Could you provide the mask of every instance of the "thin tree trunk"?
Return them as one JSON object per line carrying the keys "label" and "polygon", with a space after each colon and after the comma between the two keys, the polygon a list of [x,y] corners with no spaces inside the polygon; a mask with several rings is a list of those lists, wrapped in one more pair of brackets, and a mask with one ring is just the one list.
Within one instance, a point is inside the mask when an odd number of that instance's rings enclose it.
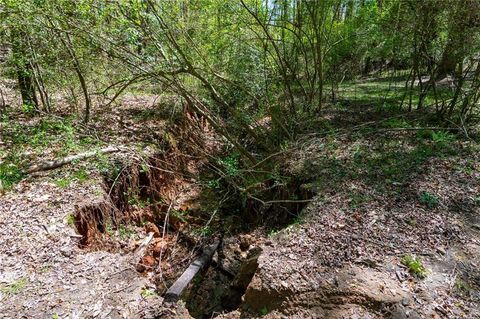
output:
{"label": "thin tree trunk", "polygon": [[[80,64],[74,50],[70,37],[67,32],[65,40],[62,35],[59,31],[56,31],[57,35],[62,43],[65,47],[69,55],[72,60],[73,68],[76,73],[80,83],[84,96],[85,100],[85,104],[84,123],[87,124],[90,118],[91,102],[85,78],[81,70]],[[55,30],[57,30],[53,22],[49,20],[50,23]]]}
{"label": "thin tree trunk", "polygon": [[25,105],[33,106],[38,109],[38,102],[35,94],[35,90],[32,75],[33,72],[30,65],[28,57],[22,45],[23,36],[22,32],[18,32],[17,30],[12,30],[12,51],[14,58],[18,83],[22,99],[22,103]]}
{"label": "thin tree trunk", "polygon": [[67,40],[66,42],[61,36],[60,39],[64,44],[71,58],[73,63],[74,69],[79,79],[84,96],[85,100],[85,104],[84,123],[87,124],[90,118],[91,102],[85,78],[81,70],[79,62],[72,46],[71,40],[68,34],[66,34]]}
{"label": "thin tree trunk", "polygon": [[40,68],[37,61],[38,61],[36,53],[34,48],[31,42],[30,38],[27,38],[32,57],[30,64],[34,81],[38,90],[39,95],[45,110],[47,113],[51,111],[49,98],[45,86]]}

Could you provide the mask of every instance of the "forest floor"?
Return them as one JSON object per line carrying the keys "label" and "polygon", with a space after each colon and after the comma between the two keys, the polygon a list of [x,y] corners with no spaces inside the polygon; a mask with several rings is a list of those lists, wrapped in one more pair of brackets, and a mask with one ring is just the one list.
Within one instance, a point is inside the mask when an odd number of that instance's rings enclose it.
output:
{"label": "forest floor", "polygon": [[[90,207],[98,208],[111,199],[112,186],[105,182],[105,174],[116,170],[109,163],[152,152],[151,146],[164,139],[165,115],[153,108],[154,98],[128,98],[114,111],[100,115],[93,123],[93,134],[86,135],[71,122],[48,117],[29,117],[11,113],[11,119],[2,121],[0,148],[0,173],[4,181],[0,204],[0,318],[129,318],[155,317],[164,318],[190,318],[185,305],[197,319],[218,315],[229,318],[480,318],[480,156],[478,142],[449,132],[418,128],[430,125],[417,114],[407,116],[375,110],[358,112],[359,105],[342,104],[325,112],[314,131],[300,137],[286,161],[287,170],[306,181],[303,186],[316,194],[313,200],[291,224],[281,229],[260,228],[225,238],[226,268],[247,276],[245,296],[237,302],[228,302],[235,297],[226,292],[224,274],[210,270],[195,286],[198,290],[187,303],[171,304],[162,303],[155,263],[136,254],[152,230],[148,221],[141,220],[127,225],[98,225],[101,238],[86,246],[84,241],[85,233],[79,234],[79,213]],[[62,156],[107,145],[120,145],[130,148],[129,152],[114,154],[109,161],[102,157],[29,176],[20,176],[14,164]],[[153,257],[157,247],[169,257],[161,267],[174,270],[163,285],[167,286],[190,262],[198,249],[186,243],[173,231],[165,248],[161,238],[155,238],[149,248]],[[205,239],[209,237],[208,222],[192,232]],[[138,209],[146,205],[137,198],[130,198]],[[182,202],[173,211],[182,213]],[[186,199],[192,194],[182,191]]]}
{"label": "forest floor", "polygon": [[[129,99],[130,108],[113,113],[102,122],[97,121],[91,129],[95,134],[83,135],[69,119],[46,116],[25,116],[21,111],[13,111],[9,115],[14,121],[4,118],[2,122],[1,151],[3,187],[12,187],[0,194],[0,318],[137,318],[145,305],[145,297],[153,292],[154,286],[135,269],[139,258],[127,252],[135,250],[129,244],[138,246],[145,235],[143,227],[128,226],[107,230],[111,245],[104,247],[81,247],[82,236],[76,230],[76,215],[81,208],[104,202],[108,195],[103,174],[114,169],[110,159],[98,158],[50,171],[42,172],[22,178],[16,165],[23,162],[34,163],[45,160],[60,158],[70,153],[99,148],[106,143],[125,146],[140,145],[138,138],[145,142],[154,139],[156,135],[151,133],[152,127],[157,131],[163,124],[151,117],[140,125],[133,125],[129,122],[138,122],[143,110],[151,104],[148,99]],[[123,162],[127,154],[112,155]],[[130,114],[125,123],[121,117],[125,114]]]}
{"label": "forest floor", "polygon": [[456,138],[450,134],[414,129],[414,118],[392,116],[380,121],[374,119],[380,114],[351,111],[330,112],[329,122],[334,128],[345,127],[350,129],[319,137],[311,136],[299,142],[298,152],[291,159],[289,165],[294,173],[310,175],[313,187],[318,194],[292,225],[272,236],[264,242],[255,275],[245,294],[243,309],[223,318],[245,318],[266,314],[267,318],[480,318],[480,155],[477,143],[468,139]]}

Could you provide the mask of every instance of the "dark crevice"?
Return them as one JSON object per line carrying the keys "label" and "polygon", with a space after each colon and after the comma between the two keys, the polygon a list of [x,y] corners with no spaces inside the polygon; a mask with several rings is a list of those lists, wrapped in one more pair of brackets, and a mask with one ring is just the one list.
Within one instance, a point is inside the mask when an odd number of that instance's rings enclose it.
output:
{"label": "dark crevice", "polygon": [[225,271],[221,263],[217,261],[214,266],[209,268],[193,285],[190,291],[184,299],[191,316],[200,319],[212,318],[216,315],[226,311],[232,311],[238,309],[242,303],[242,298],[258,267],[258,258],[261,252],[261,249],[252,249],[247,257],[240,262],[234,273],[231,270]]}

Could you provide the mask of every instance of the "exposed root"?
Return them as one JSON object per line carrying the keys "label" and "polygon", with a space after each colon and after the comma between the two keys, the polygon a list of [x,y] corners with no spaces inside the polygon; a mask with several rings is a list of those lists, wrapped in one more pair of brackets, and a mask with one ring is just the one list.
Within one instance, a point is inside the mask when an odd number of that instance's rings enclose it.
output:
{"label": "exposed root", "polygon": [[99,201],[88,204],[84,206],[76,206],[75,220],[74,224],[79,234],[83,236],[80,241],[80,247],[86,247],[91,246],[95,241],[101,238],[101,234],[105,233],[106,229],[106,224],[109,219],[115,219],[115,215],[116,209],[109,200],[99,200]]}

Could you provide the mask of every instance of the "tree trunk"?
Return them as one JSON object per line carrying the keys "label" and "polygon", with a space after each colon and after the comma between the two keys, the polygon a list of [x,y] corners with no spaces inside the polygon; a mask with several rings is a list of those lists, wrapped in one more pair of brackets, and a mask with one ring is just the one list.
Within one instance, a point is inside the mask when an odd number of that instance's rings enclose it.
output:
{"label": "tree trunk", "polygon": [[12,51],[15,63],[16,72],[19,88],[21,95],[23,104],[31,106],[38,107],[38,102],[35,93],[33,78],[32,76],[33,72],[28,57],[22,44],[23,36],[22,32],[18,32],[17,30],[12,30]]}
{"label": "tree trunk", "polygon": [[31,75],[29,66],[25,65],[23,68],[17,67],[17,77],[20,91],[22,99],[22,103],[25,105],[34,106],[36,109],[38,106],[38,102],[36,97],[33,83],[33,79]]}
{"label": "tree trunk", "polygon": [[455,72],[456,66],[458,62],[458,58],[455,53],[455,44],[451,37],[449,40],[443,52],[441,60],[439,63],[436,78],[440,80],[444,78],[449,75],[453,75]]}
{"label": "tree trunk", "polygon": [[[70,37],[70,35],[66,32],[66,39],[64,39],[62,34],[57,30],[57,35],[62,43],[65,47],[69,55],[72,60],[73,67],[78,77],[84,96],[85,100],[85,104],[84,123],[87,124],[90,118],[91,102],[86,81],[81,69],[79,61],[75,53]],[[49,21],[52,27],[56,29],[56,27],[50,19]]]}
{"label": "tree trunk", "polygon": [[74,51],[69,35],[67,33],[67,41],[65,41],[61,38],[66,47],[68,52],[72,59],[74,69],[77,74],[83,93],[84,93],[85,103],[84,123],[87,124],[90,118],[91,102],[85,78],[81,70],[80,64]]}

